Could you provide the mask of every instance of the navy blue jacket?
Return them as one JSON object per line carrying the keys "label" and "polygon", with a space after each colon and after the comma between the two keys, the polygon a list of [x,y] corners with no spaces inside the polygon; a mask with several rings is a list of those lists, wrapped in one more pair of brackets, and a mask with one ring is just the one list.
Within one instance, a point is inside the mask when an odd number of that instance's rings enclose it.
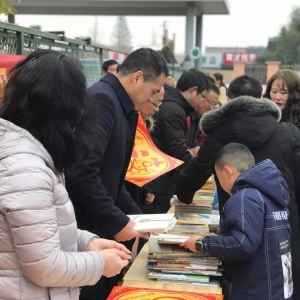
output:
{"label": "navy blue jacket", "polygon": [[226,203],[221,214],[220,227],[220,235],[206,237],[203,241],[203,249],[219,259],[226,262],[225,273],[225,279],[223,283],[223,293],[226,300],[242,300],[292,299],[292,296],[284,297],[284,285],[287,293],[292,289],[291,255],[290,248],[290,239],[291,235],[287,208],[290,198],[288,186],[282,175],[272,161],[267,159],[241,174],[236,181],[232,189],[232,196]]}
{"label": "navy blue jacket", "polygon": [[109,73],[89,89],[101,105],[101,115],[99,115],[99,123],[102,133],[99,151],[86,159],[74,165],[66,174],[66,185],[71,199],[74,205],[77,222],[80,229],[88,230],[102,237],[111,239],[121,230],[125,227],[129,220],[126,214],[141,214],[140,210],[129,194],[126,191],[123,184],[125,176],[131,156],[133,148],[138,116],[133,104],[127,93],[115,75]]}

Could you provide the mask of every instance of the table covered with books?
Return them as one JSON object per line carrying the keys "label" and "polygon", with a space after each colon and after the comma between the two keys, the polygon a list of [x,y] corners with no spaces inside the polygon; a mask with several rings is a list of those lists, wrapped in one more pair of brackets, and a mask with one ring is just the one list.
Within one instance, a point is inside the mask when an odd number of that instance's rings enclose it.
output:
{"label": "table covered with books", "polygon": [[[200,235],[209,232],[214,232],[218,229],[219,223],[219,216],[218,211],[213,210],[213,185],[210,180],[202,189],[195,194],[193,203],[190,205],[181,204],[174,196],[171,203],[172,205],[169,213],[174,213],[177,220],[176,225],[167,231],[167,235],[152,236],[137,256],[133,263],[124,277],[122,287],[146,288],[186,292],[205,293],[209,294],[222,295],[222,290],[220,286],[220,282],[222,267],[220,263],[217,259],[198,253],[193,253],[186,250],[175,245],[176,241],[194,235]],[[166,237],[166,244],[162,243]],[[175,243],[172,245],[173,238]]]}

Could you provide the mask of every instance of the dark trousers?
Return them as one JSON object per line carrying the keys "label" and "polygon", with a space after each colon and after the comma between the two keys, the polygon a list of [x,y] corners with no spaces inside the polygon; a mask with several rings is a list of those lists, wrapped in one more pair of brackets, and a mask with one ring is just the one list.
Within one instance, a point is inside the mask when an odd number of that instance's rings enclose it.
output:
{"label": "dark trousers", "polygon": [[170,208],[170,202],[173,195],[159,193],[155,193],[155,198],[152,204],[148,205],[143,205],[142,210],[144,214],[154,214],[167,213]]}
{"label": "dark trousers", "polygon": [[111,291],[114,286],[117,286],[117,284],[122,278],[122,271],[121,273],[113,277],[109,278],[102,276],[100,280],[93,286],[86,286],[81,288],[80,296],[79,300],[106,300]]}

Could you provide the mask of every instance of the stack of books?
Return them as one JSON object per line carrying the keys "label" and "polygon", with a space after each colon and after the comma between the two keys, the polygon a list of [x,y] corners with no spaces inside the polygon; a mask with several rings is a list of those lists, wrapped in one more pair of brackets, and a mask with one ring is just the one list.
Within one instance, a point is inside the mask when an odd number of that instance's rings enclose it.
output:
{"label": "stack of books", "polygon": [[176,224],[173,228],[169,229],[168,232],[169,234],[182,235],[184,236],[189,235],[189,236],[194,235],[204,235],[208,233],[209,233],[209,229],[207,225],[198,225],[180,224]]}
{"label": "stack of books", "polygon": [[185,204],[183,203],[178,200],[176,195],[175,194],[171,200],[170,205],[174,205],[175,209],[175,214],[183,212],[189,212],[191,211],[201,213],[206,213],[211,214],[212,212],[212,205],[214,198],[212,194],[210,193],[202,194],[198,191],[194,196],[193,198],[193,202],[190,204]]}
{"label": "stack of books", "polygon": [[212,257],[206,253],[194,253],[179,246],[178,244],[189,238],[189,236],[183,237],[184,236],[163,235],[161,236],[151,236],[149,240],[149,249],[148,262],[146,268],[150,271],[148,277],[162,283],[170,283],[205,286],[214,286],[219,287],[222,274],[221,262],[217,259]]}
{"label": "stack of books", "polygon": [[211,176],[204,185],[201,189],[202,190],[213,191],[214,189],[214,187],[213,176]]}
{"label": "stack of books", "polygon": [[215,232],[219,229],[220,217],[219,215],[215,214],[207,214],[190,212],[187,212],[183,213],[177,213],[176,216],[177,220],[176,225],[187,225],[191,226],[198,225],[206,226],[208,230],[208,232]]}

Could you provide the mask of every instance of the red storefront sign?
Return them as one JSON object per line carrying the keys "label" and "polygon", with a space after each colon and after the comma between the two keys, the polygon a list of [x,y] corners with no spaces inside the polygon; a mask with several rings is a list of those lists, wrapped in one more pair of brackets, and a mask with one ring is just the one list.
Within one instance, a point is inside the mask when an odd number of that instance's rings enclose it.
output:
{"label": "red storefront sign", "polygon": [[223,56],[223,64],[230,65],[237,61],[246,62],[244,63],[249,64],[254,63],[258,55],[256,54],[258,53],[235,53],[229,52],[231,53],[224,53]]}

